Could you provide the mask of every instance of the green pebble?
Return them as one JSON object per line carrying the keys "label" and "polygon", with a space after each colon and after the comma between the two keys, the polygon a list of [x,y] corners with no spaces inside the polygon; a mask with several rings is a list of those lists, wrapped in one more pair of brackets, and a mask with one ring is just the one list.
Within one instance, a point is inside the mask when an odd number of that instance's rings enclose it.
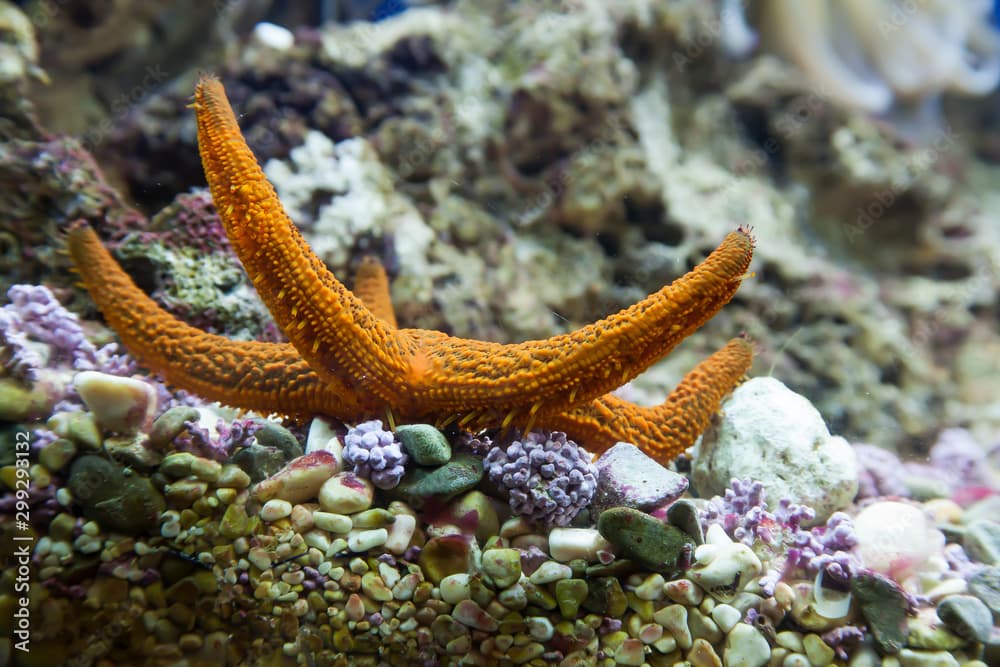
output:
{"label": "green pebble", "polygon": [[554,610],[557,606],[557,601],[549,592],[542,587],[532,583],[526,579],[519,583],[523,587],[528,604],[534,605],[547,611]]}
{"label": "green pebble", "polygon": [[188,452],[177,452],[168,455],[164,458],[159,467],[159,471],[168,476],[175,478],[182,478],[191,474],[193,464],[196,458],[194,455]]}
{"label": "green pebble", "polygon": [[54,541],[58,541],[71,542],[73,538],[73,533],[76,523],[76,518],[70,514],[64,513],[60,513],[53,518],[49,528],[49,537]]}
{"label": "green pebble", "polygon": [[[493,503],[490,498],[480,491],[474,489],[453,500],[449,507],[449,513],[459,525],[464,526],[474,524],[477,541],[481,544],[485,543],[491,539],[500,539],[498,535],[500,527],[499,517]],[[483,548],[489,548],[488,544]]]}
{"label": "green pebble", "polygon": [[76,444],[71,440],[64,438],[59,438],[44,447],[39,454],[39,460],[49,471],[56,472],[60,471],[70,463],[76,455],[77,449]]}
{"label": "green pebble", "polygon": [[439,430],[428,424],[412,424],[397,427],[394,433],[407,451],[417,464],[431,466],[444,464],[451,460],[452,450],[446,438]]}
{"label": "green pebble", "polygon": [[418,562],[426,579],[437,586],[444,577],[454,574],[468,572],[470,561],[471,549],[468,539],[460,535],[446,535],[429,539],[419,554]]}
{"label": "green pebble", "polygon": [[32,420],[41,417],[50,410],[55,399],[55,392],[46,391],[43,383],[39,383],[34,386],[26,386],[12,378],[0,378],[0,421],[9,422],[16,422]]}
{"label": "green pebble", "polygon": [[219,524],[219,531],[222,536],[228,539],[233,540],[248,533],[249,519],[244,505],[233,504],[228,506]]}
{"label": "green pebble", "polygon": [[407,473],[398,488],[401,493],[421,498],[436,497],[449,497],[473,488],[481,479],[484,473],[482,460],[472,455],[460,454],[442,466],[431,470],[414,469]]}
{"label": "green pebble", "polygon": [[252,444],[241,449],[232,456],[230,461],[244,471],[249,477],[252,483],[257,483],[275,474],[285,466],[286,460],[284,453],[277,448],[267,447],[257,444]]}
{"label": "green pebble", "polygon": [[867,622],[877,647],[882,655],[898,653],[907,644],[908,634],[908,627],[906,611],[908,607],[906,596],[896,583],[884,576],[871,572],[861,572],[851,579],[851,591],[860,608],[862,614]]}
{"label": "green pebble", "polygon": [[653,571],[668,571],[675,570],[683,554],[694,548],[694,541],[690,536],[678,529],[638,510],[626,507],[615,507],[604,511],[598,521],[598,530],[603,537],[622,550],[624,556]]}
{"label": "green pebble", "polygon": [[53,415],[47,422],[47,427],[61,437],[68,439],[88,449],[96,451],[101,448],[102,438],[92,413],[77,411],[75,412],[64,412]]}
{"label": "green pebble", "polygon": [[97,455],[86,455],[77,459],[71,467],[67,484],[75,499],[80,505],[86,517],[95,521],[108,530],[130,535],[137,535],[156,528],[160,515],[165,509],[164,497],[153,485],[149,479],[133,471],[126,475],[121,467]]}
{"label": "green pebble", "polygon": [[556,582],[555,587],[555,595],[561,615],[568,620],[577,618],[581,604],[587,599],[589,592],[587,582],[582,579],[564,579]]}
{"label": "green pebble", "polygon": [[198,410],[192,407],[184,406],[177,406],[167,410],[153,422],[149,435],[149,445],[158,449],[167,449],[174,439],[186,430],[185,422],[192,421],[196,422],[201,418]]}
{"label": "green pebble", "polygon": [[497,589],[504,589],[516,583],[520,578],[522,570],[521,565],[520,551],[512,548],[495,548],[482,551],[482,568],[484,573],[491,578]]}
{"label": "green pebble", "polygon": [[628,599],[617,577],[598,577],[590,580],[588,588],[588,594],[586,599],[582,604],[583,608],[591,612],[614,618],[620,618],[625,612],[628,607]]}
{"label": "green pebble", "polygon": [[383,528],[395,522],[395,516],[385,509],[381,508],[374,508],[351,515],[352,528],[357,529],[372,529]]}
{"label": "green pebble", "polygon": [[276,449],[280,451],[288,462],[304,454],[304,449],[295,436],[286,427],[268,420],[261,429],[256,432],[255,437],[259,445]]}

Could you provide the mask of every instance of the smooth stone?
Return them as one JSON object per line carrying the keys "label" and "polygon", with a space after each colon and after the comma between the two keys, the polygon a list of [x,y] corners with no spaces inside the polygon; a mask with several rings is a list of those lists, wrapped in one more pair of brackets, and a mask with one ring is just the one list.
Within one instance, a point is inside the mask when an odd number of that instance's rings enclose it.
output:
{"label": "smooth stone", "polygon": [[96,422],[103,431],[127,435],[135,434],[150,429],[157,406],[157,396],[152,386],[144,381],[132,378],[116,376],[95,371],[81,371],[74,376],[73,383],[74,387],[87,407],[94,415]]}
{"label": "smooth stone", "polygon": [[248,475],[252,483],[257,483],[273,476],[283,469],[287,463],[283,453],[277,449],[263,446],[253,443],[248,446],[241,448],[228,459]]}
{"label": "smooth stone", "polygon": [[[321,486],[318,496],[320,505],[324,511],[348,515],[367,510],[372,504],[374,497],[374,487],[370,481],[359,476],[352,472],[341,472],[327,479]],[[318,451],[306,456],[312,456],[322,454],[330,456],[327,452]]]}
{"label": "smooth stone", "polygon": [[591,505],[591,511],[595,516],[612,507],[629,507],[640,510],[651,510],[679,498],[688,488],[687,478],[669,470],[631,444],[621,442],[608,449],[595,463],[597,474],[597,486]]}
{"label": "smooth stone", "polygon": [[440,497],[449,497],[469,490],[476,486],[483,477],[484,471],[482,459],[470,454],[458,454],[445,464],[433,469],[414,468],[407,472],[397,489],[401,493],[419,498]]}
{"label": "smooth stone", "polygon": [[762,634],[750,625],[740,622],[727,635],[723,651],[723,658],[727,667],[762,667],[769,661],[771,654],[770,646]]}
{"label": "smooth stone", "polygon": [[351,551],[357,553],[366,552],[370,550],[384,545],[388,537],[388,531],[384,528],[361,530],[353,530],[348,533],[347,538],[347,548]]}
{"label": "smooth stone", "polygon": [[545,561],[529,576],[529,580],[536,585],[542,585],[559,581],[573,576],[573,570],[567,565],[554,561]]}
{"label": "smooth stone", "polygon": [[496,619],[491,616],[485,611],[474,600],[466,599],[458,602],[452,610],[451,614],[453,618],[468,627],[486,632],[494,632],[498,629],[499,625]]}
{"label": "smooth stone", "polygon": [[582,579],[577,579],[564,579],[556,582],[555,587],[555,596],[561,615],[568,620],[572,620],[577,617],[581,604],[587,599],[589,591],[587,582]]}
{"label": "smooth stone", "polygon": [[154,420],[149,435],[149,445],[158,449],[167,449],[174,439],[186,430],[186,422],[192,421],[197,422],[200,418],[200,414],[197,409],[187,406],[176,406],[169,409]]}
{"label": "smooth stone", "polygon": [[688,577],[720,602],[731,602],[742,589],[763,572],[763,564],[749,547],[741,542],[735,542],[728,537],[720,525],[714,523],[706,534],[706,543],[697,547],[694,552],[694,563],[687,573]]}
{"label": "smooth stone", "polygon": [[591,612],[614,618],[620,618],[625,612],[628,607],[628,599],[617,577],[598,577],[588,580],[588,597],[582,604],[583,608]]}
{"label": "smooth stone", "polygon": [[72,441],[65,438],[59,438],[46,445],[39,453],[39,462],[52,472],[56,472],[60,471],[68,465],[76,455],[77,451],[77,445]]}
{"label": "smooth stone", "polygon": [[598,561],[601,552],[609,552],[613,550],[613,545],[601,535],[598,530],[590,528],[554,528],[549,531],[548,544],[548,550],[553,559],[564,562],[580,559],[590,562]]}
{"label": "smooth stone", "polygon": [[293,503],[302,503],[317,498],[328,481],[338,473],[339,467],[332,453],[319,451],[296,458],[276,474],[258,483],[253,490],[254,497],[261,501],[277,498]]}
{"label": "smooth stone", "polygon": [[1000,567],[992,566],[982,569],[971,577],[968,582],[969,591],[986,605],[997,619],[1000,620]]}
{"label": "smooth stone", "polygon": [[223,464],[219,477],[215,482],[215,486],[219,488],[227,488],[240,490],[248,488],[251,483],[250,476],[238,466],[234,464]]}
{"label": "smooth stone", "polygon": [[858,472],[855,453],[849,442],[838,436],[831,436],[821,415],[808,400],[792,391],[775,378],[755,377],[736,388],[721,408],[721,419],[709,426],[695,454],[691,480],[700,497],[723,496],[732,479],[751,479],[763,483],[769,499],[775,502],[783,498],[812,507],[816,512],[815,524],[823,522],[833,513],[850,505],[858,491]]}
{"label": "smooth stone", "polygon": [[488,575],[498,589],[503,589],[516,583],[520,578],[522,572],[520,554],[517,549],[507,548],[496,548],[483,551],[481,559],[483,572]]}
{"label": "smooth stone", "polygon": [[381,508],[373,508],[357,513],[351,516],[352,527],[356,529],[386,528],[392,524],[395,520],[395,516],[385,509]]}
{"label": "smooth stone", "polygon": [[427,424],[410,424],[398,426],[393,433],[416,463],[420,465],[431,466],[443,465],[451,459],[452,453],[451,447],[444,435],[436,428]]}
{"label": "smooth stone", "polygon": [[882,654],[896,654],[905,645],[909,634],[906,610],[908,607],[907,596],[893,580],[871,571],[859,573],[851,579],[851,591],[860,608],[862,614],[867,622],[877,647]]}
{"label": "smooth stone", "polygon": [[162,460],[162,454],[148,446],[146,436],[141,433],[126,435],[113,435],[105,438],[103,442],[103,451],[112,459],[130,468],[135,468],[145,472],[150,472],[159,465]]}
{"label": "smooth stone", "polygon": [[937,605],[937,614],[940,619],[959,636],[986,644],[989,641],[993,627],[993,619],[989,608],[976,597],[965,595],[956,595],[945,598]]}
{"label": "smooth stone", "polygon": [[234,540],[248,533],[250,525],[249,519],[244,505],[234,504],[228,506],[219,524],[219,531],[222,536],[230,540]]}
{"label": "smooth stone", "polygon": [[978,519],[967,525],[963,541],[963,546],[967,554],[974,560],[989,565],[997,565],[1000,561],[1000,523],[984,519]]}
{"label": "smooth stone", "polygon": [[448,512],[456,525],[462,527],[463,531],[473,530],[477,541],[482,544],[492,537],[498,535],[500,527],[498,514],[493,500],[480,491],[474,489],[458,497],[449,503]]}
{"label": "smooth stone", "polygon": [[868,569],[901,581],[917,573],[931,557],[939,554],[944,546],[944,537],[922,509],[911,504],[893,501],[881,501],[869,505],[854,518],[854,531],[857,541],[856,551]]}
{"label": "smooth stone", "polygon": [[927,651],[904,648],[899,653],[898,658],[900,667],[959,667],[960,664],[952,654],[946,651]]}
{"label": "smooth stone", "polygon": [[59,437],[68,439],[89,450],[97,450],[101,447],[102,436],[92,413],[80,411],[57,413],[48,419],[46,427],[56,433]]}
{"label": "smooth stone", "polygon": [[724,603],[721,603],[714,606],[711,612],[711,616],[723,633],[728,633],[742,619],[742,615],[740,611],[734,607]]}
{"label": "smooth stone", "polygon": [[343,445],[335,427],[326,419],[321,417],[316,417],[311,422],[306,441],[305,452],[310,453],[321,450],[328,451],[334,455],[343,468]]}
{"label": "smooth stone", "polygon": [[692,646],[687,657],[692,667],[722,667],[723,664],[717,653],[711,643],[703,639],[699,638],[693,641]]}
{"label": "smooth stone", "polygon": [[266,502],[261,508],[259,515],[262,520],[268,522],[273,522],[287,517],[291,514],[293,507],[291,503],[285,500],[279,499],[273,499]]}
{"label": "smooth stone", "polygon": [[86,455],[76,459],[70,468],[67,485],[86,517],[95,521],[107,530],[130,535],[137,535],[156,528],[161,514],[166,508],[165,499],[148,478],[134,472],[126,475],[122,468],[97,455]]}
{"label": "smooth stone", "polygon": [[276,449],[281,452],[286,461],[290,461],[304,455],[303,447],[292,433],[282,425],[272,421],[265,421],[262,427],[255,433],[254,437],[259,445]]}
{"label": "smooth stone", "polygon": [[397,514],[395,520],[389,528],[388,537],[384,546],[388,552],[398,555],[402,555],[408,548],[416,530],[416,518],[409,514]]}
{"label": "smooth stone", "polygon": [[687,499],[681,499],[672,503],[667,509],[666,514],[667,522],[679,528],[691,537],[698,546],[704,543],[704,533],[700,519],[700,511],[696,505]]}
{"label": "smooth stone", "polygon": [[346,534],[354,527],[351,517],[346,515],[317,510],[313,512],[313,520],[315,527],[328,532],[339,534]]}
{"label": "smooth stone", "polygon": [[693,540],[682,531],[642,512],[628,507],[617,507],[604,510],[598,520],[598,530],[603,537],[620,549],[625,556],[654,571],[672,571],[677,569],[680,565],[682,555],[695,547]]}
{"label": "smooth stone", "polygon": [[185,477],[191,474],[192,465],[195,459],[195,455],[189,452],[174,452],[164,457],[159,466],[159,472],[170,477],[177,479]]}
{"label": "smooth stone", "polygon": [[822,640],[820,636],[814,633],[809,633],[802,640],[805,653],[808,658],[811,665],[816,665],[825,666],[831,664],[835,656],[834,650]]}
{"label": "smooth stone", "polygon": [[440,584],[443,578],[450,575],[468,572],[471,558],[471,547],[467,537],[460,535],[447,535],[432,538],[425,544],[418,557],[418,562],[427,580],[436,585]]}
{"label": "smooth stone", "polygon": [[654,611],[653,620],[670,632],[677,642],[678,647],[687,651],[691,647],[693,640],[688,623],[688,609],[682,605],[673,604]]}
{"label": "smooth stone", "polygon": [[444,577],[439,584],[439,589],[441,597],[444,601],[452,605],[456,604],[462,600],[471,598],[471,589],[469,583],[470,574],[466,573],[458,573]]}

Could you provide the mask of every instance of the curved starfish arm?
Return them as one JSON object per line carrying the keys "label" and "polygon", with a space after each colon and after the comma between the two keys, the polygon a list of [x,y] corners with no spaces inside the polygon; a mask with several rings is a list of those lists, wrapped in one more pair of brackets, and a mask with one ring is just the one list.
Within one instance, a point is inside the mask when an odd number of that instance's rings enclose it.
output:
{"label": "curved starfish arm", "polygon": [[619,442],[630,442],[665,465],[672,461],[694,443],[718,410],[724,397],[738,384],[750,369],[753,353],[750,341],[743,336],[731,340],[722,348],[701,362],[687,374],[663,403],[650,407],[641,407],[610,394],[594,400],[590,404],[547,418],[547,427],[568,432],[589,451],[598,455]]}
{"label": "curved starfish arm", "polygon": [[310,249],[293,225],[240,132],[237,121],[219,80],[205,77],[197,84],[194,99],[197,120],[199,149],[212,196],[233,247],[263,301],[298,352],[324,378],[362,387],[391,404],[398,391],[398,380],[409,373],[412,342],[376,316],[333,275]]}
{"label": "curved starfish arm", "polygon": [[67,239],[69,251],[87,289],[110,325],[118,334],[126,348],[146,366],[164,376],[168,382],[210,400],[245,409],[295,416],[323,414],[343,419],[356,419],[360,414],[377,415],[381,413],[374,402],[335,382],[326,382],[310,368],[291,345],[251,341],[235,341],[202,331],[184,323],[162,309],[137,286],[112,257],[89,224],[76,224],[70,229]]}
{"label": "curved starfish arm", "polygon": [[389,280],[383,265],[376,257],[369,255],[362,258],[354,278],[353,292],[375,316],[384,321],[394,330],[398,327],[394,308],[391,302]]}
{"label": "curved starfish arm", "polygon": [[532,421],[558,414],[610,392],[647,369],[721,309],[734,295],[752,259],[753,241],[748,232],[742,229],[730,233],[718,248],[689,273],[632,306],[574,332],[546,339],[508,345],[456,338],[436,332],[404,330],[419,341],[419,382],[411,386],[411,398],[425,406],[433,406],[437,411],[458,413],[479,410],[471,424],[502,418]]}

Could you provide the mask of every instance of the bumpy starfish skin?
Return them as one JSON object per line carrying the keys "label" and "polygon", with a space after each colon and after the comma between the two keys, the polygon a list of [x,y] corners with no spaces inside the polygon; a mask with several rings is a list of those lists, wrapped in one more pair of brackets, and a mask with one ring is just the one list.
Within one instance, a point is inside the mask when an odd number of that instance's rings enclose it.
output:
{"label": "bumpy starfish skin", "polygon": [[237,407],[302,416],[321,414],[347,421],[390,415],[407,420],[426,419],[441,422],[456,418],[466,427],[528,426],[537,423],[567,431],[594,452],[621,440],[630,441],[667,462],[693,442],[723,398],[748,370],[752,357],[749,342],[738,338],[697,366],[661,406],[642,408],[606,393],[638,375],[711,317],[733,296],[749,266],[754,241],[744,230],[731,233],[707,259],[688,274],[627,309],[574,332],[542,340],[507,345],[459,338],[433,331],[397,328],[388,293],[388,281],[378,260],[362,262],[354,294],[339,282],[314,254],[288,218],[244,140],[219,81],[205,78],[198,84],[194,100],[202,160],[215,204],[238,257],[290,344],[233,341],[192,328],[159,308],[127,277],[87,225],[76,225],[68,235],[69,248],[84,282],[107,319],[133,354],[176,386]]}
{"label": "bumpy starfish skin", "polygon": [[475,423],[484,424],[501,419],[523,418],[527,423],[591,401],[637,376],[717,312],[735,293],[752,257],[752,238],[742,231],[734,232],[694,271],[627,309],[574,332],[544,340],[505,345],[458,338],[431,331],[394,328],[374,315],[324,267],[292,224],[238,129],[238,124],[219,80],[205,79],[199,83],[194,96],[202,161],[214,200],[234,248],[266,305],[299,353],[317,372],[363,388],[403,414],[475,414]]}

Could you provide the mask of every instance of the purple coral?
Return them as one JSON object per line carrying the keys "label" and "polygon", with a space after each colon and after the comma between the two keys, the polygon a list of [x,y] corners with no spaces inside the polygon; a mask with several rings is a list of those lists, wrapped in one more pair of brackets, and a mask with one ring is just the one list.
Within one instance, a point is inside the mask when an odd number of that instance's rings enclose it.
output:
{"label": "purple coral", "polygon": [[508,494],[510,506],[515,514],[523,516],[538,524],[550,526],[565,526],[585,507],[589,505],[596,489],[596,470],[588,455],[561,432],[544,433],[535,431],[505,447],[495,447],[485,456],[484,465],[489,479]]}
{"label": "purple coral", "polygon": [[221,418],[217,421],[214,435],[204,426],[197,421],[193,420],[184,422],[186,431],[175,439],[174,444],[181,451],[188,451],[220,462],[224,461],[239,447],[247,445],[252,438],[265,424],[253,418],[244,418],[234,419],[229,425]]}
{"label": "purple coral", "polygon": [[381,420],[371,420],[360,424],[350,429],[344,439],[343,457],[346,464],[354,465],[354,472],[369,479],[378,488],[387,490],[397,486],[405,472],[405,465],[408,461],[408,456],[391,431],[383,430]]}
{"label": "purple coral", "polygon": [[118,354],[118,345],[113,343],[98,348],[88,341],[76,315],[64,308],[46,286],[14,285],[6,292],[10,302],[0,310],[0,344],[5,350],[4,365],[16,376],[30,382],[37,380],[39,371],[44,367],[60,361],[67,362],[76,370],[95,370],[118,375],[128,375],[135,371],[135,363],[126,355]]}
{"label": "purple coral", "polygon": [[856,455],[859,478],[859,485],[858,498],[868,498],[886,496],[908,497],[910,493],[901,474],[902,466],[898,457],[893,453],[880,447],[868,444],[858,443],[853,446]]}
{"label": "purple coral", "polygon": [[775,516],[767,511],[764,487],[762,483],[749,480],[741,480],[733,478],[729,489],[726,489],[723,497],[716,496],[709,500],[701,516],[702,523],[705,530],[712,524],[720,524],[726,532],[735,539],[751,547],[758,540],[770,544],[774,540],[770,526],[776,522]]}

